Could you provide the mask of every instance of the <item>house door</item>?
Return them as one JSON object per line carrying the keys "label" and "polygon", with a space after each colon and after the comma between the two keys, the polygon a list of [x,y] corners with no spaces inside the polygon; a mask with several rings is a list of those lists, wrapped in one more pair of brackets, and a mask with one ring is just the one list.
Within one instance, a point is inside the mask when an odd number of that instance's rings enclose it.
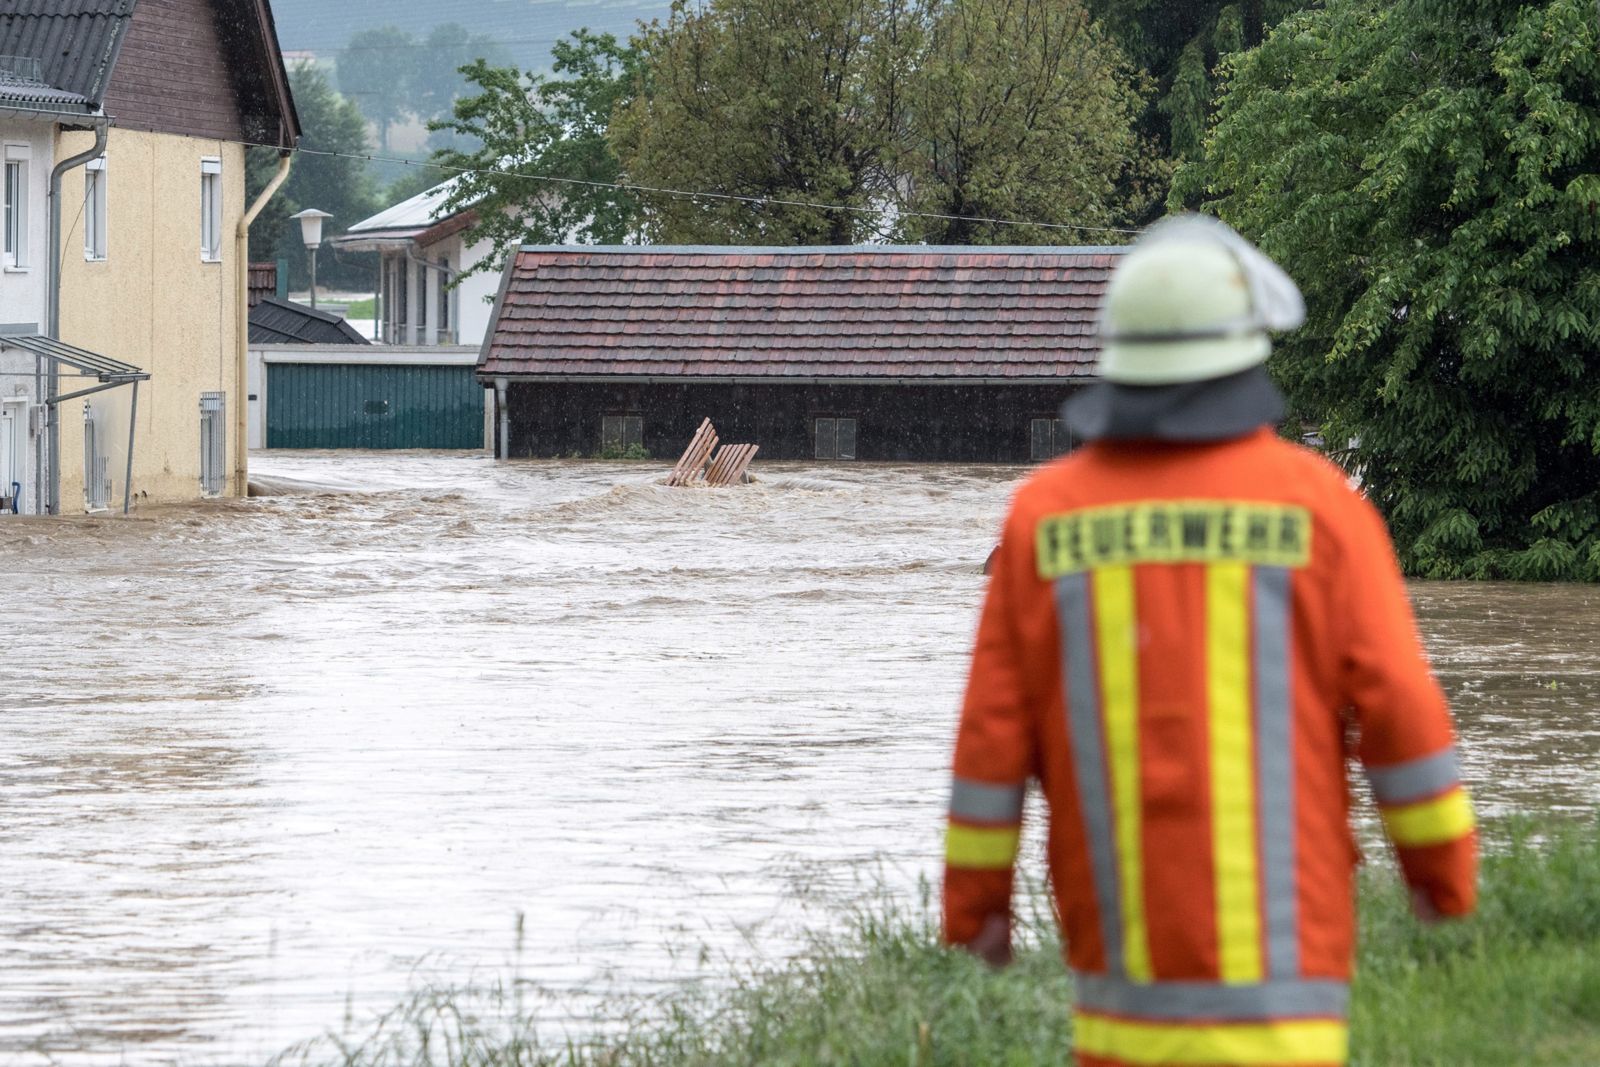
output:
{"label": "house door", "polygon": [[23,492],[25,460],[25,425],[26,401],[9,401],[0,403],[0,498],[6,502],[0,512],[24,511],[23,502],[19,499]]}

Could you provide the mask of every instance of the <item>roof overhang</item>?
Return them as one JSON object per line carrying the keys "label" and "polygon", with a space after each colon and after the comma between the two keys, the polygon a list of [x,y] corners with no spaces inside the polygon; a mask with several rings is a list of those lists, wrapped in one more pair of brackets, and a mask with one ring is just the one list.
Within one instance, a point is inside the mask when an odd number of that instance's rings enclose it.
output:
{"label": "roof overhang", "polygon": [[1098,380],[1095,376],[1041,376],[1019,377],[997,376],[883,376],[733,375],[725,376],[703,375],[612,375],[510,374],[480,371],[476,376],[485,384],[500,380],[519,383],[570,384],[773,385],[933,386],[1078,386],[1090,384]]}
{"label": "roof overhang", "polygon": [[425,231],[413,229],[411,230],[362,233],[346,233],[329,239],[328,244],[341,250],[352,252],[367,252],[395,250],[404,250],[417,245],[416,236]]}
{"label": "roof overhang", "polygon": [[130,364],[38,334],[0,334],[0,348],[14,348],[24,350],[63,366],[69,367],[79,372],[80,376],[96,379],[100,384],[90,388],[48,398],[45,402],[52,405],[122,385],[149,380],[150,374]]}

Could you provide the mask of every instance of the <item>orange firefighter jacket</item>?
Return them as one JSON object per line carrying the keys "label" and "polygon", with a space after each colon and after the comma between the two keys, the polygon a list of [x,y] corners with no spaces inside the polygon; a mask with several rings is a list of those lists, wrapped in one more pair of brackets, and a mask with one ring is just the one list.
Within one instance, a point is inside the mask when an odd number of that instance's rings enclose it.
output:
{"label": "orange firefighter jacket", "polygon": [[943,932],[950,944],[970,943],[994,915],[1008,922],[1025,783],[1036,777],[1049,807],[1048,863],[1076,991],[1075,1049],[1079,1065],[1335,1065],[1347,1062],[1347,1005],[1354,936],[1353,876],[1357,853],[1348,820],[1347,754],[1359,756],[1407,882],[1444,915],[1464,915],[1475,906],[1476,848],[1473,811],[1459,781],[1450,715],[1421,651],[1403,581],[1381,518],[1325,459],[1265,431],[1208,444],[1097,442],[1049,466],[1021,487],[1006,522],[980,623],[957,741],[947,837]]}

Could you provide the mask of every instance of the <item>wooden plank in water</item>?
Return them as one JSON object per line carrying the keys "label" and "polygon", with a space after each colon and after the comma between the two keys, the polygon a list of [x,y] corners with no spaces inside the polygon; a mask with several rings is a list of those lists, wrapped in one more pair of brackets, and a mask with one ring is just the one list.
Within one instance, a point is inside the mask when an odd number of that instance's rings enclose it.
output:
{"label": "wooden plank in water", "polygon": [[665,483],[670,486],[685,486],[695,484],[700,480],[708,459],[717,446],[718,440],[714,427],[710,419],[706,417]]}
{"label": "wooden plank in water", "polygon": [[750,444],[726,445],[721,449],[706,476],[709,485],[731,485],[742,484],[746,479],[746,472],[760,446]]}

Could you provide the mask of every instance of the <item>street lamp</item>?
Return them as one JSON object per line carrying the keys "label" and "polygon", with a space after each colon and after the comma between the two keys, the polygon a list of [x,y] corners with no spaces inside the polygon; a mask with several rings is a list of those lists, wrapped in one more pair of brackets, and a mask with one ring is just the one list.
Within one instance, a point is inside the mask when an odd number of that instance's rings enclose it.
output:
{"label": "street lamp", "polygon": [[317,253],[322,241],[323,220],[333,217],[331,213],[312,208],[305,210],[291,217],[300,222],[303,241],[310,258],[310,276],[311,280],[310,297],[311,308],[315,309],[317,305]]}

